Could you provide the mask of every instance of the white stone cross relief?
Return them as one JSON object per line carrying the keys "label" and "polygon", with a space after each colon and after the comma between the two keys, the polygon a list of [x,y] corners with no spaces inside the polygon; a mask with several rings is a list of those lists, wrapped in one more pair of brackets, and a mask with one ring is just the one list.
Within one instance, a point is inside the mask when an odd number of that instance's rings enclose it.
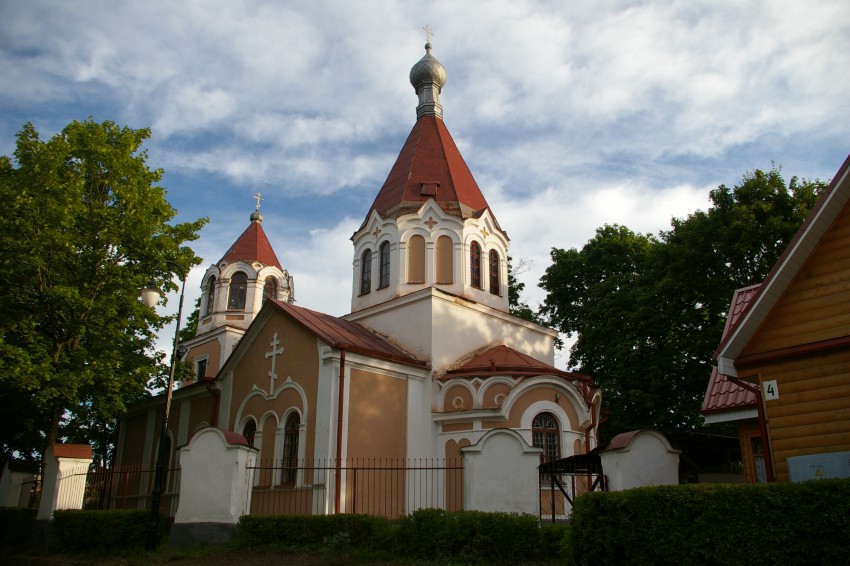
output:
{"label": "white stone cross relief", "polygon": [[277,375],[275,369],[276,356],[284,354],[284,349],[282,346],[278,347],[279,345],[278,335],[276,331],[273,336],[273,339],[270,344],[272,349],[268,352],[265,353],[265,358],[272,358],[272,364],[271,369],[268,373],[270,380],[269,395],[272,395],[274,391],[274,383],[277,378]]}

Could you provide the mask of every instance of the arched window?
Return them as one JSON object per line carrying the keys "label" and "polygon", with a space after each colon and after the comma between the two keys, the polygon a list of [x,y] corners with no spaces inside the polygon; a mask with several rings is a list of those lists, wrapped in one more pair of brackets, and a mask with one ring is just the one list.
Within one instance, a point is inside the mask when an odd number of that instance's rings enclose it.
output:
{"label": "arched window", "polygon": [[277,299],[278,294],[277,291],[278,288],[276,279],[270,276],[265,279],[263,294],[263,304],[269,298]]}
{"label": "arched window", "polygon": [[205,314],[207,315],[212,313],[214,310],[216,282],[216,278],[213,276],[211,276],[208,282],[207,287],[208,288],[207,293],[208,294]]}
{"label": "arched window", "polygon": [[384,288],[389,286],[390,278],[390,243],[386,241],[381,244],[379,249],[380,269],[379,288]]}
{"label": "arched window", "polygon": [[254,447],[254,441],[256,433],[257,427],[256,422],[251,418],[244,426],[242,434],[248,442],[249,446]]}
{"label": "arched window", "polygon": [[477,242],[473,242],[470,246],[470,269],[471,285],[476,288],[481,289],[481,250],[480,246]]}
{"label": "arched window", "polygon": [[407,283],[425,283],[425,239],[420,235],[412,235],[407,244],[408,272]]}
{"label": "arched window", "polygon": [[453,284],[453,243],[450,237],[443,235],[437,239],[435,248],[436,254],[436,283],[441,284]]}
{"label": "arched window", "polygon": [[300,428],[300,417],[297,412],[293,411],[286,420],[284,431],[283,460],[282,464],[283,468],[282,480],[283,484],[294,484],[297,478],[298,464],[298,447]]}
{"label": "arched window", "polygon": [[495,250],[491,250],[489,253],[489,281],[490,293],[496,295],[500,295],[500,277],[499,279],[500,262],[499,253]]}
{"label": "arched window", "polygon": [[372,251],[367,249],[362,253],[361,260],[360,294],[362,295],[370,293],[371,285]]}
{"label": "arched window", "polygon": [[236,272],[231,278],[229,290],[228,310],[245,310],[247,288],[247,275],[242,272]]}
{"label": "arched window", "polygon": [[560,431],[557,419],[550,413],[540,413],[534,419],[532,423],[532,434],[533,446],[544,449],[542,456],[544,462],[554,461],[560,459]]}

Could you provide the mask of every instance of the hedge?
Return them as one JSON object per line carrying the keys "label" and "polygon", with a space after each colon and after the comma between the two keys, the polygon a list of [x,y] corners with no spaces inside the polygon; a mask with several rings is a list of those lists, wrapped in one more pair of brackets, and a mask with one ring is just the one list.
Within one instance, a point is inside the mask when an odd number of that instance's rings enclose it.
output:
{"label": "hedge", "polygon": [[[51,528],[50,541],[51,550],[55,552],[100,552],[104,551],[142,549],[147,539],[149,522],[151,515],[148,510],[58,510],[54,512]],[[160,539],[171,521],[168,517],[160,516]]]}
{"label": "hedge", "polygon": [[850,562],[850,480],[823,480],[789,484],[730,485],[716,484],[697,484],[633,489],[621,492],[589,493],[578,498],[573,509],[570,538],[565,547],[576,565],[624,563],[633,564],[837,564]]}
{"label": "hedge", "polygon": [[33,508],[15,507],[0,507],[0,555],[6,555],[27,549],[31,541],[33,524],[37,514],[37,510]]}

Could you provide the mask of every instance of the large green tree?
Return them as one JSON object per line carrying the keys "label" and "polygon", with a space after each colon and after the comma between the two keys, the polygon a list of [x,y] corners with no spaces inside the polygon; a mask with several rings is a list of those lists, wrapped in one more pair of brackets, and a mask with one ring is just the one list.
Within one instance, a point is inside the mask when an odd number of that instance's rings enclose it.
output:
{"label": "large green tree", "polygon": [[[111,122],[96,123],[91,120],[73,122],[48,141],[42,141],[32,125],[26,124],[18,134],[14,158],[0,156],[0,200],[5,208],[0,220],[0,303],[0,389],[3,457],[15,452],[30,456],[62,437],[61,426],[76,418],[108,422],[123,411],[127,402],[145,395],[152,378],[161,374],[160,361],[153,352],[153,338],[164,321],[138,301],[138,290],[154,278],[162,289],[174,288],[173,275],[200,261],[185,243],[194,240],[206,220],[173,224],[176,211],[167,201],[165,190],[158,185],[163,171],[149,168],[142,145],[150,130],[120,127]],[[69,427],[77,432],[85,428],[78,425]]]}
{"label": "large green tree", "polygon": [[710,193],[710,209],[696,212],[683,219],[672,219],[671,229],[655,236],[637,234],[623,226],[603,226],[581,250],[552,249],[552,263],[541,280],[541,287],[549,293],[540,311],[549,323],[576,339],[571,348],[570,368],[590,375],[602,386],[609,419],[602,432],[605,439],[628,430],[651,427],[667,432],[698,429],[702,422],[699,411],[711,368],[711,356],[720,339],[732,293],[736,288],[761,282],[771,269],[826,185],[819,181],[783,180],[780,169],[747,172],[740,183],[732,188],[722,185]]}

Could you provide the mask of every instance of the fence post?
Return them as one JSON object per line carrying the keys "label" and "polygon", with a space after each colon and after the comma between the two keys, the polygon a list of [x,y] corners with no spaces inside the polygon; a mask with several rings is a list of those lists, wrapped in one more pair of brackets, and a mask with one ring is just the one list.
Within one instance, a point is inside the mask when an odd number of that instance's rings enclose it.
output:
{"label": "fence post", "polygon": [[48,449],[45,456],[44,477],[41,497],[37,520],[44,520],[49,521],[52,517],[55,509],[82,509],[88,468],[92,461],[93,450],[89,445],[69,444],[55,444]]}

